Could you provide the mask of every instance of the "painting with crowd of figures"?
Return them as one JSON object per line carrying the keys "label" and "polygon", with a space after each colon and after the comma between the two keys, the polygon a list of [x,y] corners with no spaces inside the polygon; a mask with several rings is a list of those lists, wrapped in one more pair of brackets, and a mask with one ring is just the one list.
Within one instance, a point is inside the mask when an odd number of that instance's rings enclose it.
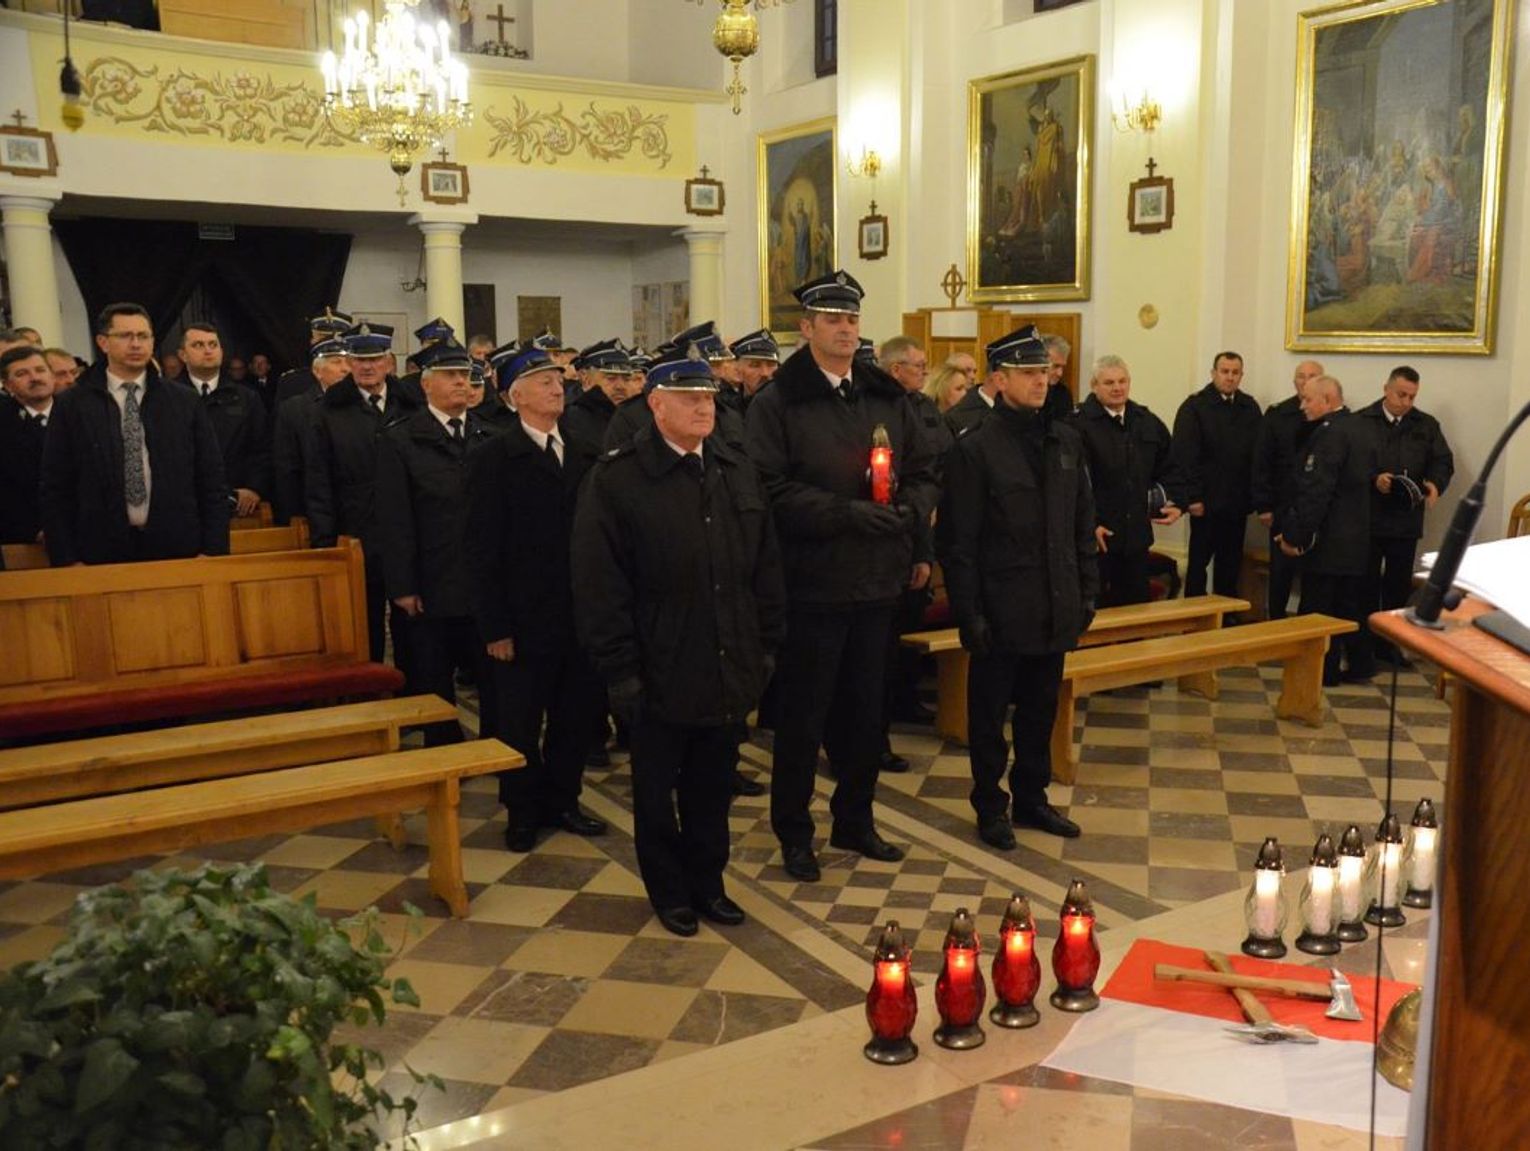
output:
{"label": "painting with crowd of figures", "polygon": [[1296,136],[1287,304],[1287,346],[1299,350],[1444,352],[1488,354],[1493,350],[1503,138],[1507,107],[1509,27],[1513,5],[1506,0],[1369,0],[1300,16]]}
{"label": "painting with crowd of figures", "polygon": [[835,225],[835,120],[827,119],[759,136],[758,166],[759,242],[763,325],[781,337],[795,341],[802,310],[791,293],[794,286],[834,270],[838,261]]}

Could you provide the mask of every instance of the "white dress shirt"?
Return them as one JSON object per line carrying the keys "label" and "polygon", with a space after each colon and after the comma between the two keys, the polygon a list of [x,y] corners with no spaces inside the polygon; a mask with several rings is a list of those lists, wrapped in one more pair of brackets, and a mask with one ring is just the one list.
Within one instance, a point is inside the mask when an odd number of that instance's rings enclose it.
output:
{"label": "white dress shirt", "polygon": [[557,433],[556,429],[550,433],[544,433],[526,423],[522,418],[521,426],[525,432],[533,441],[540,450],[545,452],[549,439],[554,445],[554,452],[560,464],[564,462],[565,456],[563,443]]}

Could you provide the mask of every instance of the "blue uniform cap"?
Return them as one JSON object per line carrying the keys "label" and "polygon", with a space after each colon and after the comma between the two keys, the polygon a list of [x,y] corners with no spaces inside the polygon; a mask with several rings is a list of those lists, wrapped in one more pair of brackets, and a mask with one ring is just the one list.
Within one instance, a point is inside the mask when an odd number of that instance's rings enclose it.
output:
{"label": "blue uniform cap", "polygon": [[741,338],[730,345],[730,349],[736,358],[758,360],[780,363],[779,346],[768,329],[760,329]]}
{"label": "blue uniform cap", "polygon": [[684,352],[694,346],[703,358],[713,362],[731,360],[734,356],[717,331],[715,321],[707,321],[684,330],[672,337],[669,343],[674,349]]}
{"label": "blue uniform cap", "polygon": [[449,335],[439,342],[420,349],[413,358],[421,374],[438,370],[471,370],[473,362],[466,348]]}
{"label": "blue uniform cap", "polygon": [[1026,325],[988,344],[985,350],[989,369],[994,370],[1012,367],[1050,367],[1050,361],[1043,337],[1034,325]]}
{"label": "blue uniform cap", "polygon": [[387,325],[373,324],[364,321],[347,330],[344,337],[344,344],[348,355],[357,358],[376,358],[391,354],[393,328]]}
{"label": "blue uniform cap", "polygon": [[347,355],[346,343],[341,339],[332,337],[320,341],[311,347],[310,352],[311,359],[342,357]]}
{"label": "blue uniform cap", "polygon": [[877,359],[874,341],[865,337],[861,337],[853,357],[855,362],[871,364],[876,364]]}
{"label": "blue uniform cap", "polygon": [[861,285],[848,273],[841,269],[805,283],[794,290],[793,294],[805,309],[824,312],[859,315],[864,293]]}
{"label": "blue uniform cap", "polygon": [[589,370],[613,373],[627,373],[633,370],[633,364],[628,352],[621,344],[619,339],[612,338],[592,345],[582,350],[571,365],[577,370]]}
{"label": "blue uniform cap", "polygon": [[550,328],[545,330],[531,341],[532,345],[544,351],[560,351],[571,350]]}
{"label": "blue uniform cap", "polygon": [[326,307],[323,314],[310,319],[309,324],[311,330],[324,332],[332,335],[339,336],[347,332],[354,324],[353,318],[348,314]]}
{"label": "blue uniform cap", "polygon": [[533,342],[518,346],[502,360],[491,356],[491,362],[495,367],[499,385],[502,390],[508,388],[518,379],[538,371],[553,369],[561,373],[561,368],[553,360],[548,350],[538,346]]}
{"label": "blue uniform cap", "polygon": [[645,393],[653,390],[698,391],[716,392],[717,386],[709,363],[694,346],[688,351],[675,350],[654,362],[648,370],[644,388]]}
{"label": "blue uniform cap", "polygon": [[454,328],[441,317],[436,317],[414,332],[415,338],[420,342],[449,340],[453,338],[455,334]]}

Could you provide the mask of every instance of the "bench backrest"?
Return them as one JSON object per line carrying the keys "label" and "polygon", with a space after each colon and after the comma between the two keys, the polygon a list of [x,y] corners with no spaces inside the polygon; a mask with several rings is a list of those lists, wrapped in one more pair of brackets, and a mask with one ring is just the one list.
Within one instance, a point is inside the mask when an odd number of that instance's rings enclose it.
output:
{"label": "bench backrest", "polygon": [[[162,687],[272,672],[302,665],[365,663],[368,659],[363,561],[359,541],[343,538],[335,548],[114,565],[84,566],[0,573],[0,705],[82,695],[109,690]],[[230,688],[230,706],[237,705],[237,688]]]}
{"label": "bench backrest", "polygon": [[[243,555],[306,549],[311,546],[308,523],[303,517],[294,517],[287,526],[247,528],[230,534],[230,550],[232,555]],[[2,545],[6,571],[31,570],[50,567],[45,545],[35,544],[6,544]]]}

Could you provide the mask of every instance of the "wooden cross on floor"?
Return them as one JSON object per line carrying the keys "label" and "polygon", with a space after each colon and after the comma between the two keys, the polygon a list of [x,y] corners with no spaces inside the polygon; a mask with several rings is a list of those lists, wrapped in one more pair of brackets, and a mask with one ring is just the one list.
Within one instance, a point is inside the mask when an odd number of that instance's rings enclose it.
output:
{"label": "wooden cross on floor", "polygon": [[497,25],[497,43],[502,44],[508,44],[505,34],[505,25],[515,23],[515,17],[505,15],[503,2],[496,5],[496,13],[487,17],[488,21]]}
{"label": "wooden cross on floor", "polygon": [[28,118],[19,108],[12,113],[10,118],[14,121],[17,128],[22,128],[24,125],[24,121]]}

